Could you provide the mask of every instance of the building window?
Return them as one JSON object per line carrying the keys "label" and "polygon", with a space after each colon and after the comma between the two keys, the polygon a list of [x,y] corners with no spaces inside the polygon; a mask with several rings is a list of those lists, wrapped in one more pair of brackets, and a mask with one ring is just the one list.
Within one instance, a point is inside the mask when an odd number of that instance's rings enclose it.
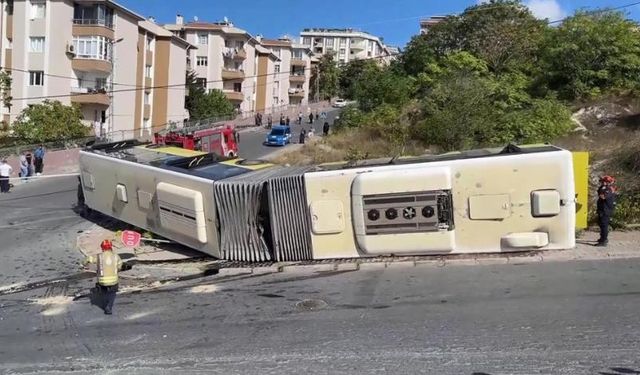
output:
{"label": "building window", "polygon": [[340,46],[342,47],[346,46],[347,39],[345,38],[340,38]]}
{"label": "building window", "polygon": [[152,46],[153,38],[150,36],[148,36],[146,40],[147,40],[147,49],[148,51],[152,51]]}
{"label": "building window", "polygon": [[197,78],[196,81],[196,85],[204,89],[205,87],[206,89],[207,82],[206,78]]}
{"label": "building window", "polygon": [[106,90],[107,86],[107,79],[105,78],[96,78],[96,89],[99,90]]}
{"label": "building window", "polygon": [[238,82],[233,84],[233,91],[236,92],[242,92],[242,83],[241,83]]}
{"label": "building window", "polygon": [[208,66],[208,57],[206,56],[197,56],[196,59],[196,66]]}
{"label": "building window", "polygon": [[80,36],[73,39],[76,55],[76,57],[81,58],[93,59],[110,60],[112,53],[112,42],[110,39],[100,36]]}
{"label": "building window", "polygon": [[239,49],[243,49],[244,47],[244,42],[242,41],[236,41],[235,43],[235,47]]}
{"label": "building window", "polygon": [[311,37],[303,37],[303,43],[301,44],[307,45],[311,45]]}
{"label": "building window", "polygon": [[293,58],[296,59],[303,59],[303,52],[299,50],[295,50],[293,53]]}
{"label": "building window", "polygon": [[29,85],[32,86],[43,86],[44,84],[44,72],[42,71],[30,71],[29,74]]}
{"label": "building window", "polygon": [[280,64],[275,64],[274,68],[274,72],[276,73],[280,73]]}
{"label": "building window", "polygon": [[281,56],[281,49],[279,48],[273,48],[272,51],[274,54],[280,58]]}
{"label": "building window", "polygon": [[45,18],[46,10],[46,2],[41,0],[31,0],[31,19],[40,19]]}
{"label": "building window", "polygon": [[73,22],[74,24],[93,25],[101,25],[109,28],[113,28],[113,19],[114,13],[112,9],[102,4],[84,5],[76,4],[74,7],[74,17]]}
{"label": "building window", "polygon": [[334,38],[326,38],[325,41],[325,46],[330,47],[332,48],[334,45]]}
{"label": "building window", "polygon": [[204,33],[199,33],[197,36],[197,41],[199,45],[207,45],[208,43],[208,34]]}
{"label": "building window", "polygon": [[147,78],[151,78],[152,76],[152,67],[148,65],[146,66],[145,67],[145,77]]}
{"label": "building window", "polygon": [[144,103],[145,105],[149,105],[150,103],[150,93],[145,92],[144,95]]}
{"label": "building window", "polygon": [[341,56],[344,56],[346,52],[345,48],[341,48],[339,52]]}
{"label": "building window", "polygon": [[32,52],[40,52],[40,53],[44,51],[44,46],[45,38],[43,37],[30,37],[30,47],[29,51]]}

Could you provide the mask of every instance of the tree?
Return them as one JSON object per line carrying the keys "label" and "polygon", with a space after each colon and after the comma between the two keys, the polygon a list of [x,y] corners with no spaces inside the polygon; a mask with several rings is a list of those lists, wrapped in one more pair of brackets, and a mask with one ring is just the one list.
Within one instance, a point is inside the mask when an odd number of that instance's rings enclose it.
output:
{"label": "tree", "polygon": [[11,87],[12,79],[10,73],[4,70],[0,70],[0,100],[6,108],[10,108],[12,99],[11,92]]}
{"label": "tree", "polygon": [[213,89],[208,93],[197,96],[192,105],[192,108],[190,114],[192,120],[199,120],[231,115],[234,111],[233,105],[222,91],[217,89]]}
{"label": "tree", "polygon": [[413,81],[405,75],[401,75],[395,74],[392,70],[387,67],[382,67],[376,64],[372,64],[365,67],[362,72],[359,80],[354,83],[354,99],[357,100],[359,108],[365,111],[371,111],[384,104],[394,105],[399,108],[410,100],[413,94]]}
{"label": "tree", "polygon": [[64,140],[82,137],[88,134],[89,128],[81,123],[82,115],[80,109],[77,105],[68,106],[56,101],[46,100],[40,104],[31,105],[23,110],[13,125],[13,130],[14,136],[26,141],[34,143],[58,140]]}
{"label": "tree", "polygon": [[593,13],[579,12],[566,20],[555,30],[550,31],[545,46],[543,69],[546,73],[544,80],[550,89],[558,91],[561,98],[570,100],[591,98],[613,89],[631,89],[637,87],[640,74],[640,33],[635,22],[625,19],[621,12],[603,12]]}
{"label": "tree", "polygon": [[405,72],[414,75],[426,71],[429,64],[457,51],[465,51],[485,61],[490,70],[497,73],[512,70],[529,70],[535,65],[540,45],[547,27],[546,22],[536,19],[528,9],[517,0],[492,0],[467,8],[461,15],[448,17],[443,21],[433,26],[426,35],[414,37],[406,49],[403,58]]}
{"label": "tree", "polygon": [[341,68],[339,74],[339,88],[342,96],[349,99],[355,99],[356,93],[356,85],[363,77],[365,71],[377,65],[374,60],[362,59],[352,60]]}
{"label": "tree", "polygon": [[321,57],[317,66],[317,70],[319,87],[318,88],[321,100],[329,100],[337,95],[338,93],[339,70],[332,54],[326,54]]}
{"label": "tree", "polygon": [[196,103],[200,101],[206,93],[205,88],[198,80],[197,74],[194,70],[190,70],[186,72],[185,85],[187,92],[185,99],[185,107],[188,111],[191,118],[194,118],[195,114]]}

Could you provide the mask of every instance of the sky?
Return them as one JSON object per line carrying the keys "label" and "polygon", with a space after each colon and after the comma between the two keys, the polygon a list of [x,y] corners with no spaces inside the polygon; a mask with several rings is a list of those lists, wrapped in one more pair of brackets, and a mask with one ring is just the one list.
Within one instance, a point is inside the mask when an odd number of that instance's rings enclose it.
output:
{"label": "sky", "polygon": [[[403,47],[411,37],[419,32],[419,19],[435,15],[444,15],[462,12],[465,8],[479,3],[484,0],[323,0],[143,0],[115,0],[119,3],[145,17],[153,16],[158,23],[174,23],[176,14],[182,14],[185,18],[185,22],[192,21],[195,15],[201,21],[219,21],[226,17],[237,27],[244,29],[253,35],[260,34],[268,38],[276,38],[286,35],[297,37],[302,29],[311,27],[354,28],[366,31],[383,38],[385,43],[389,45]],[[571,14],[577,9],[588,9],[622,6],[635,2],[632,0],[523,0],[537,17],[557,20]],[[624,9],[630,18],[640,20],[640,4]]]}

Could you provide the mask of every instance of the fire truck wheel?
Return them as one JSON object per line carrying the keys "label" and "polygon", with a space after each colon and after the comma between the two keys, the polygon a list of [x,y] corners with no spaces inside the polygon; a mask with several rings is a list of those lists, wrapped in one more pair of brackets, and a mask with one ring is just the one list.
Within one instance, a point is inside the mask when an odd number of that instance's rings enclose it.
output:
{"label": "fire truck wheel", "polygon": [[232,152],[231,151],[228,155],[229,158],[234,158],[237,156]]}

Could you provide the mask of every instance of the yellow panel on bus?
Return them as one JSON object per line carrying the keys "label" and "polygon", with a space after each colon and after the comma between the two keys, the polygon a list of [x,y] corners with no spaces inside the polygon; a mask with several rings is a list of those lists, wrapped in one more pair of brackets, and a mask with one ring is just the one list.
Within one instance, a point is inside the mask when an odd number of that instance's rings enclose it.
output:
{"label": "yellow panel on bus", "polygon": [[587,229],[588,221],[587,215],[588,211],[588,188],[589,166],[589,152],[573,152],[573,164],[576,199],[576,229]]}

